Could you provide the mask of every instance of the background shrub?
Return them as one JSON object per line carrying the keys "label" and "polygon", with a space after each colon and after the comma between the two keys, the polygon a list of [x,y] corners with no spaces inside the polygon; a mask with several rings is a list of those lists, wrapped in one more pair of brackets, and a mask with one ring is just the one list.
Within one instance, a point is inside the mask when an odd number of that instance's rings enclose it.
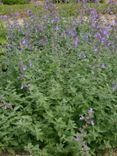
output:
{"label": "background shrub", "polygon": [[3,4],[9,4],[7,5],[18,4],[25,4],[30,2],[30,0],[2,0]]}
{"label": "background shrub", "polygon": [[[77,3],[82,2],[82,0],[53,0],[54,3]],[[86,2],[91,3],[96,3],[96,0],[89,0]],[[101,0],[98,2],[103,3],[108,3],[107,0]]]}

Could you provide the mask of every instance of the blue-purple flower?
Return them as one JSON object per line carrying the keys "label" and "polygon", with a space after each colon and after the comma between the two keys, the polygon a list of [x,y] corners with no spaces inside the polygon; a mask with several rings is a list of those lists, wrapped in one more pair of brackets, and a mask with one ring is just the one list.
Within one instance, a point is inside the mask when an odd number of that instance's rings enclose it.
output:
{"label": "blue-purple flower", "polygon": [[63,38],[67,35],[66,34],[64,30],[61,35],[62,39]]}
{"label": "blue-purple flower", "polygon": [[78,46],[79,42],[79,38],[76,36],[74,37],[73,38],[73,46],[76,48]]}
{"label": "blue-purple flower", "polygon": [[58,23],[59,19],[60,18],[56,17],[52,19],[51,22],[54,23]]}
{"label": "blue-purple flower", "polygon": [[24,79],[24,75],[22,74],[21,73],[18,77],[18,80],[23,80]]}
{"label": "blue-purple flower", "polygon": [[21,66],[21,70],[24,71],[26,71],[27,67],[25,64],[22,64]]}
{"label": "blue-purple flower", "polygon": [[23,39],[20,44],[22,48],[23,45],[23,47],[27,47],[28,45],[28,40],[27,39]]}
{"label": "blue-purple flower", "polygon": [[85,119],[84,115],[80,115],[80,120],[85,120]]}
{"label": "blue-purple flower", "polygon": [[104,37],[102,37],[100,41],[101,41],[102,44],[106,43],[107,39]]}
{"label": "blue-purple flower", "polygon": [[33,15],[32,10],[27,10],[27,15],[31,17]]}
{"label": "blue-purple flower", "polygon": [[55,27],[56,32],[57,31],[59,30],[59,26],[57,24]]}
{"label": "blue-purple flower", "polygon": [[99,0],[95,0],[96,3],[99,3],[101,1]]}
{"label": "blue-purple flower", "polygon": [[29,67],[32,67],[32,62],[30,60],[29,65]]}
{"label": "blue-purple flower", "polygon": [[89,41],[90,39],[90,35],[91,35],[88,31],[85,36],[86,41]]}
{"label": "blue-purple flower", "polygon": [[98,32],[96,32],[94,36],[94,38],[100,41],[101,41],[101,34]]}
{"label": "blue-purple flower", "polygon": [[106,28],[103,28],[102,31],[103,36],[107,38],[109,38],[110,33],[109,32]]}
{"label": "blue-purple flower", "polygon": [[98,18],[99,18],[99,16],[96,10],[97,9],[91,9],[90,14],[92,19],[95,20]]}
{"label": "blue-purple flower", "polygon": [[93,107],[92,109],[91,107],[88,111],[88,114],[91,119],[94,113]]}

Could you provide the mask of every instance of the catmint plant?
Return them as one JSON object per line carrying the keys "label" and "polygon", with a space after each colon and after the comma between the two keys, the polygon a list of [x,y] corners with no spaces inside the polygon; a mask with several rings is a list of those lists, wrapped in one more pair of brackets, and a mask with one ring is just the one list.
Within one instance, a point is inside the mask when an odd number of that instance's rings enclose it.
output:
{"label": "catmint plant", "polygon": [[[72,17],[62,17],[61,12],[58,12],[60,5],[57,9],[56,5],[51,1],[47,0],[44,3],[44,14],[39,16],[34,14],[32,10],[27,10],[26,12],[27,18],[25,18],[21,26],[17,21],[18,13],[13,15],[14,23],[6,25],[7,42],[0,44],[1,53],[0,54],[0,107],[0,147],[6,151],[14,151],[14,153],[18,153],[20,151],[36,156],[40,155],[49,156],[84,156],[103,155],[105,149],[110,150],[116,147],[117,137],[116,138],[117,125],[116,127],[117,120],[116,116],[117,112],[116,106],[117,96],[117,76],[116,78],[117,68],[116,41],[117,38],[116,21],[114,21],[114,25],[105,23],[101,23],[100,18],[101,15],[97,9],[90,6],[86,0],[82,1],[80,10],[77,11],[80,15]],[[6,64],[7,70],[2,69]],[[66,3],[64,7],[70,7]],[[99,1],[96,1],[100,7]],[[68,9],[66,15],[69,11],[73,11]]]}

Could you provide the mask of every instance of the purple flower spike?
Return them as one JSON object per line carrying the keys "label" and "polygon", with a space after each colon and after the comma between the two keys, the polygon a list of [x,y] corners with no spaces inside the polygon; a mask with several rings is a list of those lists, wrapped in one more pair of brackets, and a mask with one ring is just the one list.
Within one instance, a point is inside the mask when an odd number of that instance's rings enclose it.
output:
{"label": "purple flower spike", "polygon": [[64,32],[62,32],[61,36],[63,39],[66,35],[66,33]]}
{"label": "purple flower spike", "polygon": [[59,19],[58,17],[54,18],[53,18],[51,22],[54,23],[58,23]]}
{"label": "purple flower spike", "polygon": [[107,38],[109,38],[109,31],[107,29],[103,29],[102,32],[103,35]]}
{"label": "purple flower spike", "polygon": [[90,121],[90,122],[93,127],[95,124],[93,120]]}
{"label": "purple flower spike", "polygon": [[105,37],[102,37],[100,41],[101,41],[102,44],[106,43],[106,41],[107,41]]}
{"label": "purple flower spike", "polygon": [[28,16],[32,16],[33,14],[31,10],[27,10],[27,14]]}
{"label": "purple flower spike", "polygon": [[27,66],[23,64],[21,67],[21,68],[24,72],[25,70],[26,72]]}
{"label": "purple flower spike", "polygon": [[96,9],[92,9],[90,13],[92,18],[93,20],[94,18],[94,20],[98,18],[99,16],[97,13]]}
{"label": "purple flower spike", "polygon": [[108,0],[108,3],[111,4],[112,4],[113,1],[112,0]]}
{"label": "purple flower spike", "polygon": [[85,120],[85,117],[82,115],[80,115],[80,120]]}
{"label": "purple flower spike", "polygon": [[91,107],[88,111],[89,116],[91,119],[94,113],[93,109]]}
{"label": "purple flower spike", "polygon": [[17,11],[15,15],[16,17],[20,16],[20,13],[18,12]]}
{"label": "purple flower spike", "polygon": [[23,73],[22,75],[21,73],[18,77],[18,80],[22,80],[24,77]]}
{"label": "purple flower spike", "polygon": [[26,48],[28,45],[28,40],[27,39],[23,39],[20,43],[21,48]]}
{"label": "purple flower spike", "polygon": [[76,49],[77,45],[78,47],[79,41],[78,37],[74,37],[73,40],[73,44]]}
{"label": "purple flower spike", "polygon": [[28,40],[24,39],[21,41],[21,46],[27,46],[28,44]]}
{"label": "purple flower spike", "polygon": [[58,31],[59,30],[59,26],[57,25],[56,24],[55,30]]}
{"label": "purple flower spike", "polygon": [[96,3],[99,3],[101,1],[99,0],[95,0]]}
{"label": "purple flower spike", "polygon": [[115,47],[114,43],[110,42],[109,41],[108,46],[109,46],[114,49]]}
{"label": "purple flower spike", "polygon": [[100,41],[101,39],[101,34],[98,32],[96,32],[94,36],[94,38]]}
{"label": "purple flower spike", "polygon": [[29,65],[31,68],[32,66],[32,62],[30,60]]}
{"label": "purple flower spike", "polygon": [[4,15],[3,18],[3,20],[8,20],[8,16],[6,15]]}
{"label": "purple flower spike", "polygon": [[90,33],[88,33],[90,32],[86,33],[85,37],[86,41],[89,41],[90,37]]}

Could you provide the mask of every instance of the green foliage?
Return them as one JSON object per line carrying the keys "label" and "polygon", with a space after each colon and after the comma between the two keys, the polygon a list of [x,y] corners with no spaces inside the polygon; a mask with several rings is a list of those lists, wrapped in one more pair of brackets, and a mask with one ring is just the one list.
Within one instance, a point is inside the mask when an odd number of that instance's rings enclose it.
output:
{"label": "green foliage", "polygon": [[3,55],[5,55],[5,51],[3,47],[3,45],[6,45],[7,43],[6,34],[7,36],[7,34],[4,22],[0,21],[0,71],[1,71],[3,64],[3,60],[5,56]]}
{"label": "green foliage", "polygon": [[13,5],[14,4],[25,4],[30,2],[30,0],[2,0],[3,4]]}
{"label": "green foliage", "polygon": [[6,30],[5,25],[1,20],[0,22],[0,45],[6,43]]}
{"label": "green foliage", "polygon": [[6,36],[7,34],[4,22],[0,21],[0,72],[2,68],[3,63],[2,65],[5,53],[5,51],[3,47],[3,45],[6,45],[7,44],[7,40]]}

